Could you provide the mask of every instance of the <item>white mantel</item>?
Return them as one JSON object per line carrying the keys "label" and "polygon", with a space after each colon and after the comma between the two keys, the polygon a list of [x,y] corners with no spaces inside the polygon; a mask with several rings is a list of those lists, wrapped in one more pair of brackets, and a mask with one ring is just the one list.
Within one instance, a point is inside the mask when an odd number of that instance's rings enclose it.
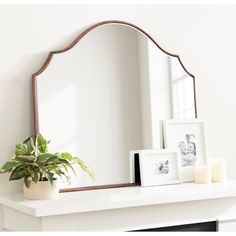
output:
{"label": "white mantel", "polygon": [[81,230],[86,231],[115,230],[122,231],[185,224],[217,220],[220,222],[219,229],[228,229],[224,227],[236,222],[236,181],[227,181],[226,183],[204,184],[187,183],[183,184],[151,187],[130,187],[66,193],[61,193],[58,200],[53,200],[35,201],[25,200],[22,193],[0,195],[0,204],[2,205],[4,213],[4,228],[7,230],[21,230],[25,231],[30,230],[45,231],[56,230]]}

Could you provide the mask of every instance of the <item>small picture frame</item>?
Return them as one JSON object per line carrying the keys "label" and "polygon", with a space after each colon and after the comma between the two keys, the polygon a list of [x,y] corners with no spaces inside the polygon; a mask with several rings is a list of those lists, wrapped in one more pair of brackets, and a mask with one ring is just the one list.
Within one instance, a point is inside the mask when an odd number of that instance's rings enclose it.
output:
{"label": "small picture frame", "polygon": [[170,120],[164,120],[163,123],[164,148],[171,149],[177,151],[180,158],[181,174],[184,182],[193,182],[193,171],[194,165],[201,165],[206,164],[207,160],[206,149],[205,126],[204,122],[200,120],[196,119],[172,119]]}
{"label": "small picture frame", "polygon": [[139,152],[140,177],[141,182],[141,186],[155,186],[159,185],[178,184],[182,182],[180,174],[180,160],[179,160],[177,152],[168,150],[162,150],[143,150]]}

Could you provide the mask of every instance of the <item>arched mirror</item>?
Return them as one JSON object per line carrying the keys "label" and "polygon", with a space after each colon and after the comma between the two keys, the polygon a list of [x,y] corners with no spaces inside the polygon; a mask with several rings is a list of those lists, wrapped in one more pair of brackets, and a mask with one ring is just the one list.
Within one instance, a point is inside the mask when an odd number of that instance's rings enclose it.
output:
{"label": "arched mirror", "polygon": [[97,176],[95,181],[91,180],[87,175],[78,169],[78,175],[73,179],[71,187],[61,184],[61,188],[80,188],[90,186],[106,187],[131,185],[129,175],[129,150],[152,149],[161,147],[160,134],[160,120],[172,118],[196,118],[196,107],[194,77],[185,68],[177,55],[170,54],[162,49],[151,36],[135,25],[120,21],[106,21],[94,25],[80,34],[67,48],[57,51],[51,52],[42,68],[32,76],[33,82],[35,134],[42,133],[47,139],[51,140],[50,152],[66,151],[80,157],[91,166]]}

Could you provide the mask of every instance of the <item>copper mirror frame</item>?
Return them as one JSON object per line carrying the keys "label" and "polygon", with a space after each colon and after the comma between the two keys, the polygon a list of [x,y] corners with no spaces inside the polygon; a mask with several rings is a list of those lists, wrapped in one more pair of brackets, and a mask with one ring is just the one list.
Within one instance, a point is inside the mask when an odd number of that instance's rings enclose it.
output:
{"label": "copper mirror frame", "polygon": [[[60,50],[50,52],[46,60],[40,69],[32,75],[32,83],[33,103],[34,125],[34,136],[35,136],[40,133],[39,130],[38,106],[37,89],[37,81],[36,77],[42,73],[44,72],[44,71],[49,65],[54,55],[57,54],[63,53],[71,49],[86,35],[91,31],[96,28],[103,25],[110,24],[119,24],[129,26],[137,30],[142,33],[146,36],[163,52],[168,55],[172,57],[176,57],[180,63],[182,67],[187,74],[193,78],[194,103],[195,113],[195,117],[197,118],[196,96],[195,81],[195,77],[189,72],[187,70],[184,66],[179,56],[168,52],[158,45],[156,41],[146,32],[142,29],[134,24],[123,21],[115,20],[111,20],[107,21],[103,21],[95,24],[91,26],[85,30],[70,44],[67,47]],[[124,184],[103,185],[99,186],[85,187],[80,187],[72,188],[60,189],[60,192],[67,192],[98,189],[114,188],[123,187],[136,186],[140,184],[134,183],[122,183]]]}

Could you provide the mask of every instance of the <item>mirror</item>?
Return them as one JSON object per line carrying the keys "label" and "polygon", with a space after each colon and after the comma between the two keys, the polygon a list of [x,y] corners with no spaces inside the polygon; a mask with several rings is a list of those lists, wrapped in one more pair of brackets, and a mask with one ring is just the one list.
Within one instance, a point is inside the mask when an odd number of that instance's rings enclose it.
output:
{"label": "mirror", "polygon": [[78,156],[90,165],[95,172],[96,180],[92,180],[78,168],[78,177],[74,177],[70,186],[61,182],[61,188],[95,186],[123,186],[130,183],[129,170],[129,150],[161,148],[160,129],[160,120],[172,118],[196,118],[196,108],[194,78],[183,66],[178,56],[169,53],[163,50],[148,34],[138,27],[129,23],[118,21],[105,21],[97,24],[84,31],[76,40],[65,49],[50,53],[47,60],[40,70],[33,75],[33,85],[35,124],[35,134],[42,133],[47,139],[51,140],[50,146],[50,152],[66,151]]}

